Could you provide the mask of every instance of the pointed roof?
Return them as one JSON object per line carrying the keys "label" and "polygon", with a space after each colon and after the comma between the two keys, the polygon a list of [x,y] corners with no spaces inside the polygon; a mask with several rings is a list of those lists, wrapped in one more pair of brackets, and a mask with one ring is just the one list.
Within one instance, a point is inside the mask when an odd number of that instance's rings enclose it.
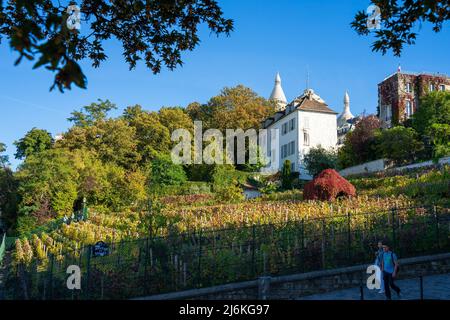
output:
{"label": "pointed roof", "polygon": [[263,127],[266,128],[295,111],[298,110],[303,111],[323,113],[333,114],[336,115],[337,113],[328,107],[324,100],[311,89],[306,89],[303,94],[295,99],[287,105],[285,109],[279,111],[272,116],[265,119],[262,123]]}
{"label": "pointed roof", "polygon": [[270,97],[271,100],[275,100],[282,103],[287,104],[287,100],[281,85],[281,78],[279,73],[277,73],[275,79],[275,84]]}
{"label": "pointed roof", "polygon": [[354,117],[350,110],[350,99],[347,90],[344,96],[344,109],[342,113],[338,116],[337,123],[338,127],[340,127],[346,124],[348,120],[350,120],[354,118]]}
{"label": "pointed roof", "polygon": [[348,91],[346,91],[344,97],[344,105],[349,104],[350,102],[350,100],[349,96]]}

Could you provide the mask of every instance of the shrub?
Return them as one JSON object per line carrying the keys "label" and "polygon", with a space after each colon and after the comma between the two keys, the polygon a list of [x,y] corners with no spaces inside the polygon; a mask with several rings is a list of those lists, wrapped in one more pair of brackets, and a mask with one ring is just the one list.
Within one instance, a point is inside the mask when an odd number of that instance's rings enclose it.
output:
{"label": "shrub", "polygon": [[381,157],[391,160],[397,165],[413,162],[417,157],[418,153],[424,149],[423,143],[418,140],[418,136],[415,130],[411,128],[406,128],[402,126],[397,126],[390,129],[379,131],[376,135],[378,151]]}
{"label": "shrub", "polygon": [[183,184],[187,179],[186,174],[182,166],[173,163],[169,155],[160,154],[151,161],[150,166],[150,188],[156,191],[161,187],[168,186],[177,186]]}
{"label": "shrub", "polygon": [[213,182],[213,190],[215,194],[216,199],[221,202],[232,202],[239,201],[244,199],[244,195],[242,189],[239,185],[238,175],[233,165],[216,165],[214,169],[212,178]]}
{"label": "shrub", "polygon": [[331,169],[327,169],[320,173],[314,180],[310,182],[305,185],[304,190],[303,196],[305,200],[316,200],[329,201],[335,199],[339,197],[351,197],[356,195],[356,190],[354,186],[349,182],[338,174],[335,170]]}
{"label": "shrub", "polygon": [[284,164],[283,165],[281,176],[281,182],[282,188],[286,190],[292,188],[292,179],[291,168],[291,164],[290,160],[285,160]]}
{"label": "shrub", "polygon": [[309,153],[305,155],[304,160],[305,167],[309,174],[315,177],[324,170],[329,169],[336,169],[337,165],[337,155],[336,151],[332,149],[328,150],[319,145],[317,148],[314,147],[310,149]]}

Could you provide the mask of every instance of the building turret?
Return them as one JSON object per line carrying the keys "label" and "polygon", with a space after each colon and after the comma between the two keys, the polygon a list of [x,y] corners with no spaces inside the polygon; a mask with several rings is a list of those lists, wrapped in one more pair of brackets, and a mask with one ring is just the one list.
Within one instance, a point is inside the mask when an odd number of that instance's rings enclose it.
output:
{"label": "building turret", "polygon": [[344,98],[344,109],[342,113],[338,116],[337,123],[338,128],[346,125],[347,121],[353,119],[354,117],[350,110],[350,100],[348,92],[346,91]]}
{"label": "building turret", "polygon": [[277,111],[280,111],[284,110],[287,104],[287,100],[281,85],[281,78],[278,72],[275,79],[275,84],[270,97],[271,100],[275,100],[277,103]]}

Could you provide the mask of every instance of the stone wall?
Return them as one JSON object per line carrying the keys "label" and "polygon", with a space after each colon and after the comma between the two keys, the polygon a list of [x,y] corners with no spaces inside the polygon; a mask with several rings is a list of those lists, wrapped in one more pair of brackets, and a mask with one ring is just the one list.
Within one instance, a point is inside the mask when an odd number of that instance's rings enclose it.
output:
{"label": "stone wall", "polygon": [[[368,265],[361,265],[351,267],[284,276],[276,277],[265,277],[258,280],[230,284],[208,288],[190,290],[141,298],[138,300],[243,300],[268,299],[279,300],[294,299],[303,296],[353,287],[357,287],[361,285],[365,286],[369,275],[366,272]],[[443,254],[404,259],[399,260],[401,268],[398,279],[415,278],[421,276],[450,273],[450,253]]]}
{"label": "stone wall", "polygon": [[387,161],[383,159],[373,161],[369,162],[347,168],[340,171],[339,172],[340,175],[345,177],[346,176],[362,174],[367,173],[372,173],[385,170],[386,168],[386,163]]}
{"label": "stone wall", "polygon": [[[377,160],[365,163],[355,166],[349,167],[340,171],[339,170],[339,174],[344,177],[363,174],[368,173],[373,173],[383,171],[399,171],[424,167],[430,167],[436,164],[431,160],[423,162],[417,163],[412,164],[399,167],[390,167],[388,160],[382,159]],[[444,157],[439,159],[438,163],[442,165],[450,164],[450,157]]]}

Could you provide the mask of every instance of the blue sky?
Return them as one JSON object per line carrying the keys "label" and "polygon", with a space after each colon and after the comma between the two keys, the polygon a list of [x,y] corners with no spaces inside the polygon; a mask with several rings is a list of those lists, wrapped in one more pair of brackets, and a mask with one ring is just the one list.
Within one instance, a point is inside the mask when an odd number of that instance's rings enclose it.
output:
{"label": "blue sky", "polygon": [[391,73],[395,72],[399,63],[404,71],[426,71],[450,74],[450,32],[448,22],[440,34],[433,33],[429,24],[422,25],[416,45],[405,49],[401,58],[371,52],[370,46],[373,39],[369,37],[359,37],[349,26],[356,12],[367,8],[369,1],[264,0],[220,0],[225,16],[235,20],[235,30],[230,37],[211,35],[204,27],[201,33],[201,44],[197,49],[184,55],[184,65],[173,72],[166,70],[155,76],[142,64],[130,72],[123,59],[121,48],[117,42],[111,41],[106,46],[109,59],[98,69],[92,68],[88,62],[83,62],[82,67],[88,78],[88,90],[75,88],[62,94],[58,91],[48,92],[54,76],[44,69],[32,71],[30,63],[22,63],[19,67],[12,66],[17,56],[10,50],[5,41],[0,45],[0,141],[7,144],[10,159],[14,167],[19,163],[13,156],[15,149],[12,143],[34,127],[43,128],[54,134],[65,131],[70,125],[66,120],[70,112],[101,98],[110,100],[119,106],[118,115],[126,106],[138,104],[149,110],[157,110],[163,106],[184,106],[193,101],[204,102],[221,91],[222,87],[244,84],[266,98],[272,90],[275,73],[279,71],[283,80],[283,87],[288,100],[293,99],[305,89],[307,67],[310,74],[310,85],[335,111],[342,112],[344,91],[349,90],[353,114],[375,112],[377,103],[377,84]]}

